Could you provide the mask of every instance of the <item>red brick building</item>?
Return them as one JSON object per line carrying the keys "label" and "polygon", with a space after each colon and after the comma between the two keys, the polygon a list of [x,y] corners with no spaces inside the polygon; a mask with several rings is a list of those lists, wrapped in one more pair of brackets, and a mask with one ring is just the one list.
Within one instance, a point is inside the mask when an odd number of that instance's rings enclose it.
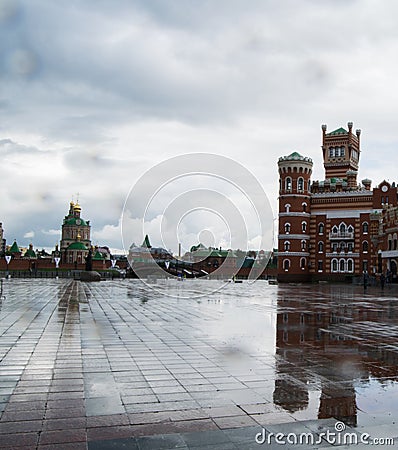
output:
{"label": "red brick building", "polygon": [[393,255],[394,239],[398,232],[398,219],[386,222],[386,218],[396,214],[388,211],[396,211],[397,201],[397,187],[383,180],[375,189],[371,190],[371,180],[365,179],[358,183],[357,178],[360,154],[360,130],[352,131],[353,125],[350,121],[346,131],[343,127],[328,133],[326,125],[322,125],[322,149],[325,173],[325,180],[310,182],[313,164],[312,160],[295,152],[288,156],[279,158],[279,222],[278,245],[278,280],[284,282],[298,282],[322,280],[347,281],[366,272],[376,275],[388,270],[396,279],[398,250]]}

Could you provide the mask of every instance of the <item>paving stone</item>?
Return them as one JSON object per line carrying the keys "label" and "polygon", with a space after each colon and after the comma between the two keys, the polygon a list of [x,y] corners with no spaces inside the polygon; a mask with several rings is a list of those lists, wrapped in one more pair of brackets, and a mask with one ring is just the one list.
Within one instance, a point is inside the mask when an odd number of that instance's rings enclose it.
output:
{"label": "paving stone", "polygon": [[[68,280],[16,280],[11,280],[12,296],[3,300],[0,319],[0,445],[9,436],[15,436],[8,446],[35,446],[40,435],[40,448],[79,448],[87,438],[91,448],[120,441],[120,445],[138,445],[135,437],[152,436],[140,442],[163,444],[165,435],[174,435],[168,440],[182,443],[179,437],[186,436],[193,448],[239,448],[239,442],[245,442],[245,449],[256,448],[252,433],[263,426],[270,431],[295,432],[303,428],[319,434],[323,430],[333,429],[339,418],[319,419],[345,409],[352,414],[339,419],[358,432],[369,430],[396,437],[398,377],[396,367],[398,350],[396,320],[398,306],[394,301],[396,295],[373,295],[353,286],[269,286],[265,283],[229,285],[220,293],[211,293],[209,300],[198,303],[191,298],[166,297],[153,291],[148,293],[149,301],[144,304],[138,300],[144,293],[139,281],[125,280],[90,285]],[[212,284],[205,281],[188,281],[182,289],[189,289],[196,284],[205,291]],[[75,443],[69,442],[68,430],[78,430]],[[182,287],[169,283],[167,288],[174,292]],[[210,429],[214,431],[213,440],[205,438]],[[184,439],[182,448],[190,447]],[[236,289],[244,289],[239,296]],[[88,438],[80,434],[87,431]]]}

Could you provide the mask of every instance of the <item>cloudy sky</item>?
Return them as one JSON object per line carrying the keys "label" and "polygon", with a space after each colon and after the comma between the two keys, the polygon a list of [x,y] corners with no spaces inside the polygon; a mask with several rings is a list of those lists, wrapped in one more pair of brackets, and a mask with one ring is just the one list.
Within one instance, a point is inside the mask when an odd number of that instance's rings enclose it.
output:
{"label": "cloudy sky", "polygon": [[[0,217],[8,243],[16,239],[21,246],[52,247],[59,238],[59,230],[70,200],[78,192],[84,218],[91,220],[94,244],[106,244],[115,249],[122,249],[120,222],[126,198],[135,184],[149,169],[167,159],[197,152],[210,153],[230,158],[249,170],[258,180],[267,194],[275,216],[278,179],[276,163],[279,156],[297,151],[314,159],[314,179],[322,179],[321,142],[321,124],[327,123],[329,132],[353,120],[355,128],[362,128],[362,149],[359,179],[370,177],[375,185],[384,179],[397,180],[398,54],[398,3],[390,0],[301,1],[285,0],[72,0],[55,2],[48,0],[0,0],[0,126],[1,186]],[[193,214],[179,231],[194,240],[202,220],[214,232],[216,245],[225,244],[220,225]],[[142,228],[132,226],[130,240],[142,241]],[[162,218],[155,213],[148,220],[149,229]],[[129,211],[132,221],[141,219]]]}

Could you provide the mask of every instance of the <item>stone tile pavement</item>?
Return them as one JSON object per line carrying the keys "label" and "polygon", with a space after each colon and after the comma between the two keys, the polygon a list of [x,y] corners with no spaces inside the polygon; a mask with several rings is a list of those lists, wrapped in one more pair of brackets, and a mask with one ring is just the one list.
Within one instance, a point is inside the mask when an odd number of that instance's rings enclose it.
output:
{"label": "stone tile pavement", "polygon": [[[233,306],[220,293],[207,299],[185,300],[176,296],[168,298],[149,293],[140,283],[127,280],[90,284],[65,280],[9,280],[5,285],[5,297],[0,304],[0,448],[65,449],[158,449],[181,448],[210,449],[261,448],[254,438],[264,427],[272,433],[304,430],[319,433],[322,427],[334,427],[335,419],[317,420],[317,408],[287,411],[274,403],[275,376],[275,332],[273,290],[269,305],[264,307],[241,296]],[[388,435],[398,436],[396,425],[387,419],[382,422]],[[260,313],[263,327],[253,335],[247,324],[253,324]],[[236,317],[242,313],[243,328],[239,329]],[[324,439],[313,448],[330,446]],[[235,329],[248,331],[236,337]],[[281,446],[275,443],[266,447],[276,448]]]}

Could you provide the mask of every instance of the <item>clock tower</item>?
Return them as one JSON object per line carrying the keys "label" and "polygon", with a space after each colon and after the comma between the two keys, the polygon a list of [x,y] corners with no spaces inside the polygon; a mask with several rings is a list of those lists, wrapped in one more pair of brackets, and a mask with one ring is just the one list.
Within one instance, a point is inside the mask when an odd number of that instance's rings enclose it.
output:
{"label": "clock tower", "polygon": [[84,263],[84,258],[86,257],[91,246],[91,242],[90,238],[91,230],[90,221],[84,220],[81,216],[81,207],[78,202],[71,201],[68,215],[64,218],[62,226],[62,235],[60,248],[61,254],[61,259],[63,263]]}
{"label": "clock tower", "polygon": [[360,138],[361,130],[356,130],[355,135],[352,131],[353,125],[352,121],[347,123],[348,131],[343,128],[339,128],[327,134],[327,126],[322,124],[322,134],[323,132],[322,146],[325,174],[325,179],[335,183],[338,180],[346,180],[348,183],[348,187],[354,189],[357,185],[357,176],[359,164],[360,150]]}

